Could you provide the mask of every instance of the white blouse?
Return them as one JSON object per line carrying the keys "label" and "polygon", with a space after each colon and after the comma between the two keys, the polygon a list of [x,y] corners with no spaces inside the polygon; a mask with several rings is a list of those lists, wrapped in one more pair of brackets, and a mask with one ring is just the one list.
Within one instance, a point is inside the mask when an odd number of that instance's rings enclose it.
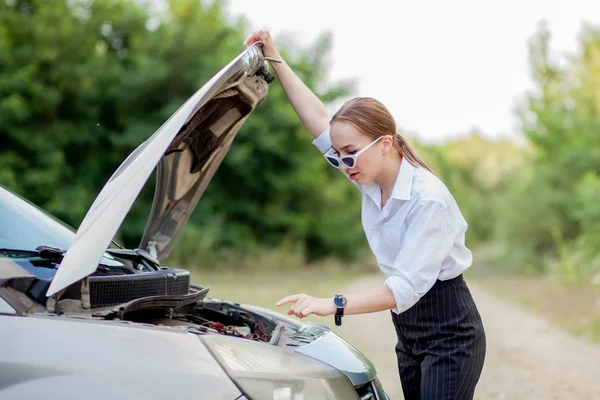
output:
{"label": "white blouse", "polygon": [[[433,174],[421,167],[414,167],[404,157],[390,198],[381,209],[381,188],[374,182],[365,185],[355,184],[362,191],[362,221],[364,232],[381,270],[387,277],[385,284],[392,292],[396,302],[395,313],[400,313],[410,308],[439,280],[454,279],[472,264],[472,254],[465,244],[465,234],[468,225],[461,213],[453,197],[445,185]],[[331,148],[331,139],[328,129],[312,142],[323,154]]]}

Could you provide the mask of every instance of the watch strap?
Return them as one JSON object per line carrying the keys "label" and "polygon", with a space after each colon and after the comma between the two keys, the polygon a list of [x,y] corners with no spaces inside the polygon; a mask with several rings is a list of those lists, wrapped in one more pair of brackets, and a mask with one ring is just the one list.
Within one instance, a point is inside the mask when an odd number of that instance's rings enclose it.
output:
{"label": "watch strap", "polygon": [[334,301],[341,298],[343,301],[344,306],[339,308],[336,304],[335,322],[336,326],[341,326],[342,322],[342,318],[344,315],[344,311],[346,300],[344,296],[340,295],[336,295],[334,299]]}
{"label": "watch strap", "polygon": [[341,317],[343,316],[337,314],[336,312],[335,318],[335,322],[336,326],[340,326],[342,325],[342,321]]}

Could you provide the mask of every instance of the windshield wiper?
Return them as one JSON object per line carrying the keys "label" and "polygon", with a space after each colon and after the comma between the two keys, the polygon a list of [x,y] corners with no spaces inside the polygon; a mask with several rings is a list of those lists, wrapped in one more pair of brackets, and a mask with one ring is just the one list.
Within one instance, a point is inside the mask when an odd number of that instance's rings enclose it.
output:
{"label": "windshield wiper", "polygon": [[39,256],[43,258],[50,259],[56,258],[57,259],[62,259],[64,255],[66,252],[66,250],[53,247],[44,245],[40,245],[35,249],[39,252]]}
{"label": "windshield wiper", "polygon": [[36,256],[40,253],[38,251],[32,250],[15,249],[7,248],[0,248],[0,254],[7,256],[14,255],[32,256]]}
{"label": "windshield wiper", "polygon": [[106,252],[117,257],[134,261],[138,264],[142,263],[146,265],[151,267],[151,269],[158,270],[158,267],[160,267],[160,261],[153,257],[146,251],[138,248],[134,249],[112,249],[108,248]]}
{"label": "windshield wiper", "polygon": [[54,259],[58,260],[62,259],[66,250],[56,248],[49,246],[42,245],[33,250],[16,249],[6,248],[0,248],[0,253],[6,256],[15,255],[21,256],[40,257],[45,259],[54,260]]}

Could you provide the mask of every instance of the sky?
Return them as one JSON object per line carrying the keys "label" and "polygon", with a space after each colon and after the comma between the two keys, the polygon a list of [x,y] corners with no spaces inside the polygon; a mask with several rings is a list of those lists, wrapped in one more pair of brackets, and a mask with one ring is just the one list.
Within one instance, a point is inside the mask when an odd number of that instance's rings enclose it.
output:
{"label": "sky", "polygon": [[226,4],[231,16],[245,18],[250,29],[268,29],[277,45],[277,37],[292,35],[300,45],[307,45],[324,32],[332,32],[333,46],[330,56],[330,80],[353,78],[356,83],[356,95],[373,97],[383,102],[394,116],[400,129],[411,133],[426,142],[440,142],[464,135],[476,128],[489,137],[505,136],[519,139],[520,130],[515,108],[533,86],[528,59],[528,41],[535,32],[539,21],[546,20],[552,35],[551,46],[557,56],[574,53],[578,50],[577,39],[584,21],[600,27],[600,0],[505,0],[501,1],[457,0],[384,1],[326,0],[287,1],[283,0],[228,0]]}

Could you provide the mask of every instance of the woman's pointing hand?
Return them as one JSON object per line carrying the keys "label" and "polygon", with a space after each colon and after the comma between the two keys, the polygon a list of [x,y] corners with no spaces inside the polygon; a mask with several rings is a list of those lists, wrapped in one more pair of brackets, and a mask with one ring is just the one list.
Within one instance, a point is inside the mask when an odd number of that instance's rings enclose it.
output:
{"label": "woman's pointing hand", "polygon": [[309,315],[313,314],[321,316],[333,315],[337,311],[332,298],[317,298],[303,294],[295,294],[286,297],[278,301],[275,305],[280,306],[290,303],[292,304],[290,308],[287,312],[288,315],[294,315],[300,318],[303,318]]}

